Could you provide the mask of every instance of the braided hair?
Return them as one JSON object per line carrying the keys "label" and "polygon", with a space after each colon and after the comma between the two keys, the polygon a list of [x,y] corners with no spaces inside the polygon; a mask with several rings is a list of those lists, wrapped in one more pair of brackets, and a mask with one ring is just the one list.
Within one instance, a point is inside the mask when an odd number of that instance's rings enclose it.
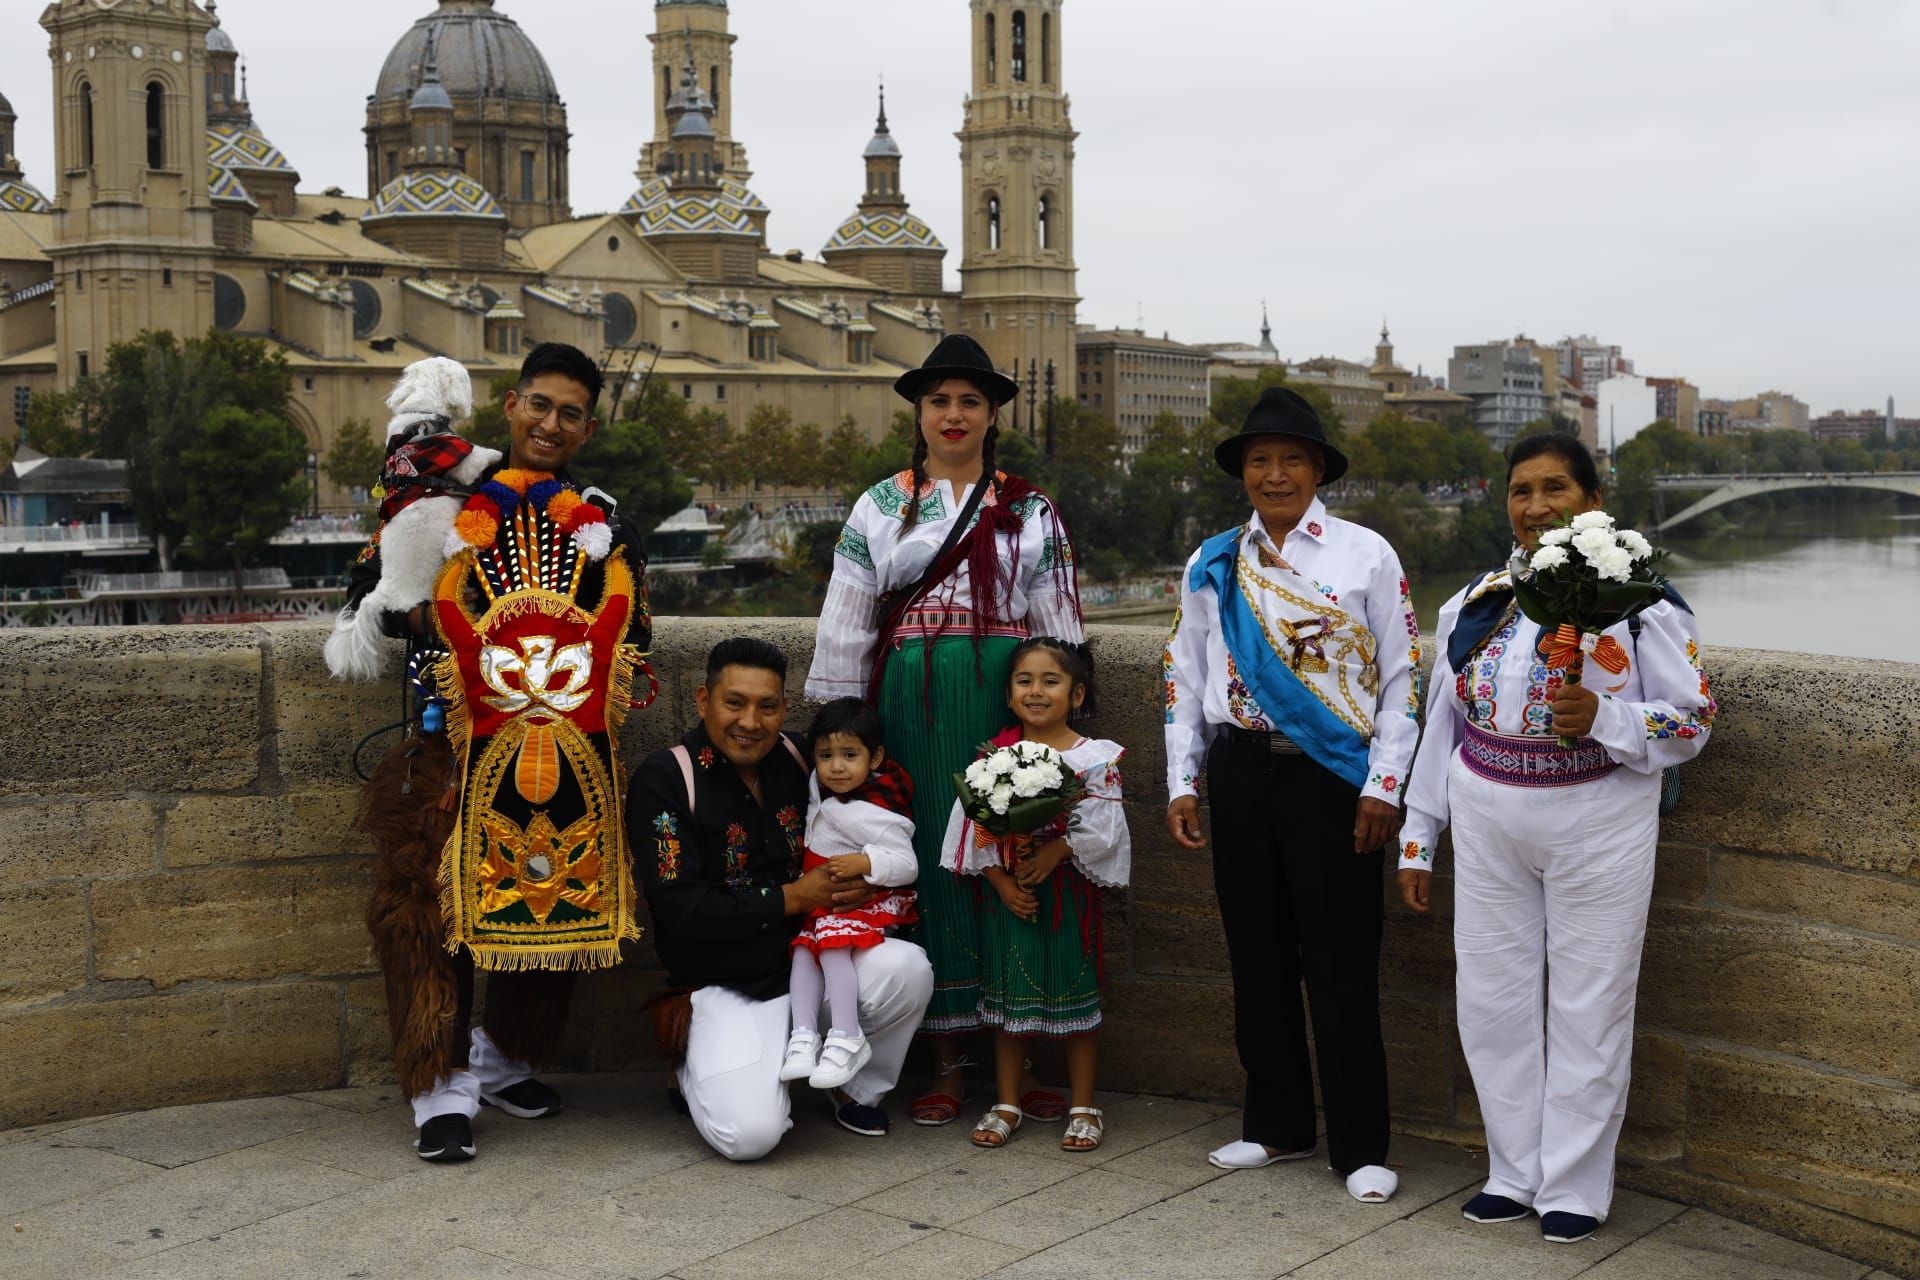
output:
{"label": "braided hair", "polygon": [[[929,449],[921,420],[926,396],[924,392],[915,402],[915,432],[910,464],[910,486],[909,499],[903,513],[903,535],[916,527],[919,517],[919,493],[929,483],[926,468]],[[995,452],[1000,429],[998,423],[999,406],[995,405],[993,419],[983,437],[981,483],[991,483],[996,475]],[[975,387],[986,395],[985,388]]]}

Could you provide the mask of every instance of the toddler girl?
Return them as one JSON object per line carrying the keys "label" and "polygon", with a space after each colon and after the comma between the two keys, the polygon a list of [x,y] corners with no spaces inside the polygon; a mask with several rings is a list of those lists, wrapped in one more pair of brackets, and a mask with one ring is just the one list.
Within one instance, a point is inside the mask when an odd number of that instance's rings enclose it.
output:
{"label": "toddler girl", "polygon": [[[855,949],[878,945],[889,929],[916,921],[913,891],[899,887],[915,881],[919,869],[912,846],[912,782],[902,767],[885,757],[878,714],[861,699],[849,697],[826,703],[811,724],[809,738],[816,768],[811,781],[803,870],[827,864],[836,878],[893,889],[863,906],[845,910],[819,909],[810,914],[793,945],[791,980],[792,1031],[780,1073],[781,1081],[807,1080],[813,1088],[827,1089],[843,1087],[867,1064],[872,1052],[859,1021],[858,988],[853,961]],[[817,1027],[824,993],[833,1021],[823,1044]]]}
{"label": "toddler girl", "polygon": [[1061,1145],[1067,1151],[1094,1151],[1103,1139],[1103,1115],[1094,1102],[1101,959],[1101,889],[1126,886],[1130,869],[1130,840],[1122,807],[1118,743],[1082,737],[1070,723],[1092,712],[1092,669],[1086,648],[1049,637],[1032,637],[1013,650],[1009,682],[1009,706],[1020,723],[994,740],[995,748],[1027,739],[1057,749],[1083,785],[1083,795],[1069,810],[1029,837],[976,836],[975,825],[956,801],[943,846],[943,865],[963,875],[984,876],[1000,900],[982,916],[982,1021],[996,1028],[996,1103],[971,1134],[976,1146],[1001,1147],[1019,1126],[1023,1115],[1017,1101],[1025,1058],[1023,1038],[1033,1034],[1064,1037],[1073,1104]]}

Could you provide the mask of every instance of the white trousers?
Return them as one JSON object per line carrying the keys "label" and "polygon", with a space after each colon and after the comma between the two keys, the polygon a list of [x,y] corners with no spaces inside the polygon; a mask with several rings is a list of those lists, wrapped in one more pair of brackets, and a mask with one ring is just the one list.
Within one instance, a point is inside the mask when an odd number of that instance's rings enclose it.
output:
{"label": "white trousers", "polygon": [[411,1101],[417,1127],[441,1114],[462,1114],[471,1119],[478,1113],[481,1093],[494,1093],[531,1077],[534,1073],[529,1064],[506,1058],[481,1028],[475,1027],[470,1030],[469,1064],[466,1069],[456,1070],[449,1076],[437,1078],[433,1088],[414,1097]]}
{"label": "white trousers", "polygon": [[[757,1002],[725,987],[706,987],[693,992],[687,1058],[678,1073],[678,1083],[699,1134],[717,1153],[730,1160],[755,1160],[771,1152],[791,1125],[788,1091],[778,1075],[790,1029],[790,999],[785,996]],[[891,937],[874,947],[860,950],[855,960],[861,1022],[873,1051],[869,1062],[844,1089],[849,1098],[873,1106],[896,1086],[906,1053],[933,991],[933,970],[922,948]]]}
{"label": "white trousers", "polygon": [[1631,1065],[1636,989],[1654,875],[1660,779],[1622,769],[1592,782],[1560,788],[1516,788],[1479,777],[1454,757],[1449,780],[1455,862],[1455,939],[1459,1030],[1488,1134],[1490,1169],[1486,1190],[1545,1212],[1566,1211],[1605,1220],[1613,1196],[1615,1147],[1624,1117]]}

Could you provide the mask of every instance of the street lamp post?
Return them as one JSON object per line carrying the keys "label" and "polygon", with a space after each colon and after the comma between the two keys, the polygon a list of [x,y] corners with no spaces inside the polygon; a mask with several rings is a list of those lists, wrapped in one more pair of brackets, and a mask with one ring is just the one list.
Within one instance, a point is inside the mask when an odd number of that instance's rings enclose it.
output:
{"label": "street lamp post", "polygon": [[311,451],[307,454],[306,467],[309,490],[309,515],[317,517],[319,513],[318,492],[318,463],[317,454]]}
{"label": "street lamp post", "polygon": [[1036,362],[1030,358],[1027,376],[1027,416],[1026,431],[1029,439],[1033,439],[1037,433],[1038,423],[1036,409],[1036,402],[1038,391],[1038,383]]}
{"label": "street lamp post", "polygon": [[1045,427],[1045,455],[1050,461],[1054,452],[1054,432],[1056,385],[1056,369],[1054,361],[1050,359],[1045,370],[1045,389],[1046,397],[1044,413]]}

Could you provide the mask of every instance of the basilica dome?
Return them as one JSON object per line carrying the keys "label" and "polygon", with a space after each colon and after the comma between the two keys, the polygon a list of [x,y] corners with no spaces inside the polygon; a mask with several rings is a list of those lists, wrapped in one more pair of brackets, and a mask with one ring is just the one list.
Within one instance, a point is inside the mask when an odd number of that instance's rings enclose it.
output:
{"label": "basilica dome", "polygon": [[419,83],[431,41],[445,89],[454,100],[488,97],[534,102],[558,102],[560,97],[552,72],[537,46],[511,18],[495,11],[494,0],[440,0],[435,12],[419,19],[392,48],[381,70],[374,95],[375,102],[410,100]]}

